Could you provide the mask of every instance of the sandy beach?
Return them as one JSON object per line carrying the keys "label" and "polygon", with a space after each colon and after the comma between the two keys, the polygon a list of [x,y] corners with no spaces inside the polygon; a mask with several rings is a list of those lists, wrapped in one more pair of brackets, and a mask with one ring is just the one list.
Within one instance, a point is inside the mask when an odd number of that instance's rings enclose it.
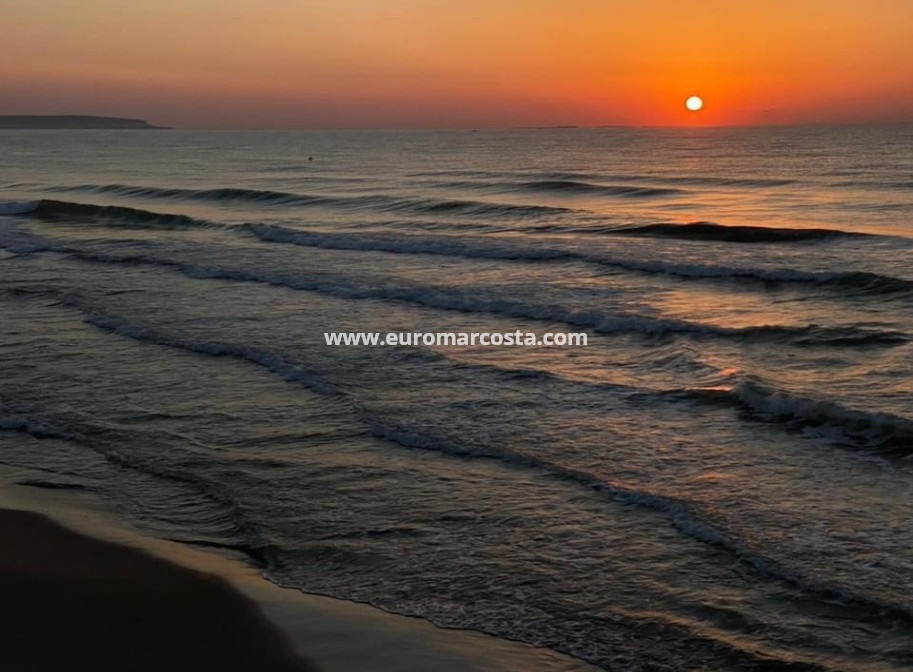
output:
{"label": "sandy beach", "polygon": [[0,532],[6,549],[0,556],[0,587],[5,599],[0,625],[6,634],[5,660],[20,671],[58,670],[76,664],[91,663],[94,670],[197,670],[201,669],[348,672],[484,672],[498,670],[521,672],[587,672],[597,668],[550,651],[473,632],[441,629],[423,620],[388,614],[372,607],[282,588],[263,580],[256,569],[244,560],[138,534],[103,508],[89,493],[15,484],[15,474],[1,472],[5,477],[0,485]]}
{"label": "sandy beach", "polygon": [[216,578],[154,557],[137,550],[77,534],[36,513],[0,509],[0,533],[8,549],[0,557],[0,584],[5,606],[0,624],[5,634],[4,657],[13,670],[61,670],[75,664],[90,663],[94,670],[130,670],[197,669],[303,671],[316,669],[296,659],[287,640],[267,622],[253,603]]}

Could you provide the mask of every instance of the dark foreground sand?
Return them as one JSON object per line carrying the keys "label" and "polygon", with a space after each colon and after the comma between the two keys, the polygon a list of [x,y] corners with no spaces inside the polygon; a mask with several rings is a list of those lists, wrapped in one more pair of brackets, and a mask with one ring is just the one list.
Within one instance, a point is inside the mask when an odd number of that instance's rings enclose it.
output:
{"label": "dark foreground sand", "polygon": [[316,669],[295,658],[288,641],[265,620],[254,603],[232,589],[224,580],[150,556],[140,551],[77,534],[35,513],[0,509],[0,658],[3,668],[19,672],[76,669],[125,672],[202,670],[302,672]]}
{"label": "dark foreground sand", "polygon": [[268,581],[243,556],[194,547],[140,534],[86,490],[50,487],[46,481],[0,463],[0,672],[88,669],[98,670],[178,672],[304,670],[314,669],[291,659],[284,637],[300,659],[314,661],[320,672],[601,672],[597,668],[550,650],[469,631],[441,629],[422,619],[391,614],[370,606],[278,586]]}

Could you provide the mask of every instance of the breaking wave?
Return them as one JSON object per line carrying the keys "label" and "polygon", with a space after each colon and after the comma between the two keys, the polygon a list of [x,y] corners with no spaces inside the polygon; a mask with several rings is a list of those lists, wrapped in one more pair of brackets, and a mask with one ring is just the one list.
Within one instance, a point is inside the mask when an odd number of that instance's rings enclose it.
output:
{"label": "breaking wave", "polygon": [[239,188],[195,189],[150,187],[111,184],[107,185],[83,185],[47,188],[53,192],[76,192],[114,195],[128,198],[174,200],[190,200],[229,204],[246,203],[261,206],[267,205],[293,207],[319,207],[352,210],[364,210],[421,214],[435,213],[471,216],[516,217],[543,216],[571,212],[568,208],[537,205],[522,205],[479,201],[400,197],[378,194],[359,196],[333,196],[300,194],[280,191]]}
{"label": "breaking wave", "polygon": [[868,293],[881,294],[913,291],[913,281],[869,272],[844,272],[808,271],[785,268],[756,268],[693,263],[641,260],[548,246],[534,247],[517,245],[503,239],[489,238],[477,244],[453,237],[425,238],[417,236],[353,235],[305,231],[264,224],[249,224],[244,227],[262,239],[273,242],[332,249],[366,250],[408,254],[432,254],[457,257],[530,261],[557,260],[576,260],[635,271],[698,279],[719,279],[750,280],[768,283],[795,283],[826,287],[851,288]]}
{"label": "breaking wave", "polygon": [[326,278],[242,268],[226,268],[140,254],[126,256],[97,253],[61,246],[44,249],[66,254],[87,262],[136,265],[151,265],[175,269],[194,279],[219,279],[260,283],[326,294],[344,299],[398,301],[444,310],[488,313],[549,322],[559,322],[605,334],[634,333],[655,337],[677,334],[700,338],[711,337],[786,343],[797,346],[894,346],[909,343],[910,337],[906,333],[849,326],[797,325],[765,325],[742,327],[727,327],[678,319],[589,310],[579,310],[556,304],[537,304],[491,296],[486,298],[478,290],[416,285],[363,285],[340,278]]}
{"label": "breaking wave", "polygon": [[745,378],[730,389],[690,390],[689,394],[733,404],[744,408],[767,420],[782,422],[801,428],[816,428],[833,438],[842,439],[854,444],[904,456],[913,454],[913,420],[888,413],[853,409],[836,402],[825,399],[799,396],[775,388],[753,378]]}
{"label": "breaking wave", "polygon": [[128,207],[79,203],[51,200],[46,199],[39,202],[31,214],[38,218],[50,220],[61,220],[74,219],[101,223],[107,226],[114,226],[120,228],[159,228],[163,229],[226,228],[224,225],[184,215],[163,213]]}
{"label": "breaking wave", "polygon": [[[476,240],[451,236],[437,236],[333,233],[295,229],[275,225],[254,223],[232,226],[179,214],[168,214],[134,208],[43,200],[27,215],[50,220],[77,219],[119,228],[208,229],[248,232],[265,241],[318,248],[372,251],[402,254],[428,254],[452,257],[536,262],[545,261],[578,261],[639,272],[702,280],[740,280],[767,283],[787,283],[881,295],[913,293],[913,280],[860,271],[814,271],[785,268],[763,268],[641,259],[548,244],[526,244],[515,238],[492,236],[480,237]],[[657,224],[639,228],[647,235],[667,235],[667,231],[691,231],[714,240],[727,236],[797,240],[805,236],[846,236],[865,235],[814,229],[769,229],[762,227],[730,227],[706,223],[696,223],[689,225]],[[607,234],[632,232],[637,236],[637,227],[588,229]],[[537,231],[563,231],[563,225],[541,225]],[[35,244],[34,251],[45,247]]]}
{"label": "breaking wave", "polygon": [[868,237],[872,234],[851,232],[833,229],[813,228],[783,228],[748,226],[735,226],[721,225],[709,222],[696,222],[685,224],[661,223],[630,227],[618,228],[606,232],[623,235],[678,238],[688,240],[696,240],[743,243],[782,243],[840,238]]}

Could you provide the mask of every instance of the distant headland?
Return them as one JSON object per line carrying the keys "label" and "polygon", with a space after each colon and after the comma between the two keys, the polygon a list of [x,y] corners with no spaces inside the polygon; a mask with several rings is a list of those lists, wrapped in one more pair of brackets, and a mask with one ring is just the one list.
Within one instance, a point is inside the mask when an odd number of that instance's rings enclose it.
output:
{"label": "distant headland", "polygon": [[146,120],[111,117],[76,115],[0,115],[0,129],[26,129],[30,130],[47,129],[98,129],[121,130],[162,130],[168,127],[150,125]]}

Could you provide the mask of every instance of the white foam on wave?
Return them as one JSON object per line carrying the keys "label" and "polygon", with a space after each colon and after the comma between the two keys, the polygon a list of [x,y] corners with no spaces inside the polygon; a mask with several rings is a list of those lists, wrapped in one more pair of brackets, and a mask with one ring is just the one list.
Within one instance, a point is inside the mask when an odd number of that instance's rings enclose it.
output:
{"label": "white foam on wave", "polygon": [[818,425],[835,427],[850,438],[860,439],[875,445],[893,441],[909,441],[913,449],[913,420],[888,413],[851,409],[831,400],[797,396],[787,392],[770,388],[752,380],[744,380],[733,388],[732,393],[737,399],[756,412],[770,416],[797,420]]}
{"label": "white foam on wave", "polygon": [[861,272],[803,270],[784,267],[729,266],[707,263],[638,259],[591,252],[582,249],[548,246],[518,245],[503,239],[488,237],[476,244],[452,237],[426,238],[412,235],[395,237],[383,235],[357,235],[297,230],[273,225],[248,224],[243,227],[264,241],[319,248],[370,251],[409,254],[426,254],[477,259],[528,261],[570,260],[652,274],[666,275],[701,280],[745,280],[759,282],[822,285],[858,286],[862,289],[876,291],[890,291],[909,290],[913,281]]}
{"label": "white foam on wave", "polygon": [[[627,256],[621,257],[577,247],[565,247],[539,241],[532,245],[492,236],[472,240],[460,239],[454,236],[423,237],[416,235],[393,236],[385,235],[344,234],[321,231],[308,231],[267,224],[250,223],[237,227],[199,220],[181,215],[171,215],[111,206],[96,206],[45,201],[47,205],[75,215],[96,217],[99,223],[110,226],[114,221],[131,228],[201,228],[252,233],[265,242],[284,243],[307,247],[406,254],[425,254],[464,258],[530,262],[553,261],[574,261],[638,272],[703,280],[733,280],[772,283],[796,283],[817,286],[853,287],[866,292],[881,293],[910,292],[913,288],[913,281],[866,272],[804,270],[783,267],[728,266],[709,263],[638,259]],[[31,212],[41,205],[34,203]]]}
{"label": "white foam on wave", "polygon": [[793,340],[798,344],[902,343],[909,339],[905,334],[848,328],[832,328],[816,325],[768,325],[741,327],[729,327],[670,318],[605,312],[598,310],[578,310],[557,304],[539,304],[481,295],[477,289],[466,290],[431,286],[355,284],[342,278],[327,279],[239,268],[223,268],[146,255],[123,256],[86,252],[66,246],[39,247],[31,235],[23,246],[21,240],[5,241],[0,236],[0,247],[22,252],[57,251],[89,262],[143,264],[173,268],[194,279],[219,279],[261,283],[326,294],[346,299],[400,301],[435,309],[487,313],[540,321],[559,322],[603,334],[636,333],[652,336],[671,334],[689,334],[695,336],[758,338],[769,340]]}
{"label": "white foam on wave", "polygon": [[65,297],[62,302],[82,311],[87,322],[98,327],[129,338],[214,356],[228,356],[246,360],[263,366],[286,381],[298,383],[316,392],[330,394],[335,392],[333,385],[317,374],[303,369],[286,361],[278,355],[259,349],[225,343],[207,342],[190,342],[161,334],[149,328],[141,327],[122,319],[98,314],[93,312],[73,298]]}

